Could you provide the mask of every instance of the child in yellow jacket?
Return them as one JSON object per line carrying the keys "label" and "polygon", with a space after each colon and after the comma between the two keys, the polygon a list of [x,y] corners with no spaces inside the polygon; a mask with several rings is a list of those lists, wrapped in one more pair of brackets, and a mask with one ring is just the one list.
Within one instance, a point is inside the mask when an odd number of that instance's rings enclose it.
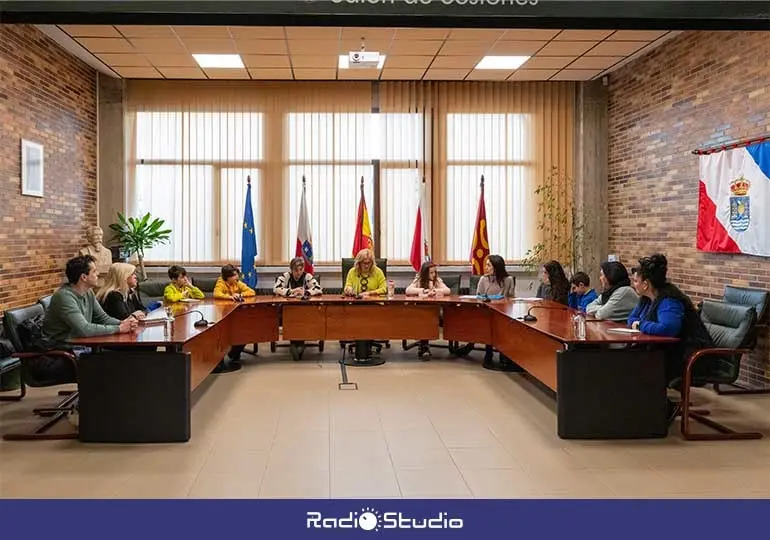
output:
{"label": "child in yellow jacket", "polygon": [[205,295],[200,289],[192,285],[187,275],[186,269],[180,266],[174,265],[169,268],[168,273],[171,282],[164,288],[164,300],[171,303],[180,301],[184,299],[203,299]]}
{"label": "child in yellow jacket", "polygon": [[230,299],[236,301],[240,301],[246,297],[252,297],[256,295],[255,291],[239,280],[239,271],[234,265],[224,265],[221,270],[221,276],[216,282],[213,294],[214,298],[221,299]]}

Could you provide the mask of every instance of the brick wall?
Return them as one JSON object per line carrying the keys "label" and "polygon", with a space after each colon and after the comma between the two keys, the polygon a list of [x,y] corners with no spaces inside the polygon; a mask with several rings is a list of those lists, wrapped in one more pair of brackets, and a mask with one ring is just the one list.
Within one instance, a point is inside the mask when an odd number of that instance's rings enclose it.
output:
{"label": "brick wall", "polygon": [[[770,32],[687,32],[671,40],[649,54],[613,73],[610,78],[609,129],[609,252],[618,254],[624,263],[632,264],[641,256],[659,251],[668,255],[671,279],[695,299],[721,296],[725,283],[770,289],[770,258],[700,253],[695,249],[698,193],[698,158],[690,152],[697,148],[770,133]],[[759,351],[746,363],[741,382],[770,386],[767,336],[763,336]]]}
{"label": "brick wall", "polygon": [[[0,310],[35,302],[40,296],[50,293],[63,281],[63,264],[78,251],[88,226],[96,223],[96,74],[94,70],[62,49],[34,27],[22,25],[0,25],[0,209]],[[44,198],[21,196],[20,166],[22,137],[44,145]]]}

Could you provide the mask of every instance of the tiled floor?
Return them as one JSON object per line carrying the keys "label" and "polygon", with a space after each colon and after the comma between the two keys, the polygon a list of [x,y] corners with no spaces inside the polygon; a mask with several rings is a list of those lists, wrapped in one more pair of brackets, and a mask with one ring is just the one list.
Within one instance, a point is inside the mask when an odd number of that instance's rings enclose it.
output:
{"label": "tiled floor", "polygon": [[[211,377],[197,394],[193,414],[193,439],[187,444],[134,446],[86,445],[73,441],[31,442],[0,442],[0,497],[151,497],[242,498],[301,497],[305,498],[386,497],[442,498],[603,497],[770,497],[770,437],[759,441],[687,443],[680,438],[676,426],[666,440],[565,442],[556,436],[555,403],[523,376],[486,371],[475,361],[453,359],[438,349],[432,362],[417,362],[415,351],[403,352],[395,342],[383,367],[349,368],[349,378],[359,384],[359,391],[338,391],[340,377],[336,347],[329,346],[323,356],[308,350],[302,363],[292,362],[285,354],[244,355],[245,367],[239,372]],[[711,391],[698,391],[695,402],[711,404],[716,418],[732,421],[734,427],[757,428],[770,435],[770,396],[716,397]],[[53,402],[53,391],[35,391],[20,403],[0,404],[0,431],[18,430],[33,420],[30,411],[35,405]]]}

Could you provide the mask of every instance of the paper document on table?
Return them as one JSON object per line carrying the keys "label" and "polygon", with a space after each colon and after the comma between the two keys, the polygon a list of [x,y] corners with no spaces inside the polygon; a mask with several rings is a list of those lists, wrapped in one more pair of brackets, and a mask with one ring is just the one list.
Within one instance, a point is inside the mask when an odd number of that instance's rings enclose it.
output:
{"label": "paper document on table", "polygon": [[460,298],[463,299],[476,299],[479,297],[476,295],[461,295]]}
{"label": "paper document on table", "polygon": [[198,299],[186,298],[184,298],[180,300],[181,302],[190,303],[196,303],[201,301]]}
{"label": "paper document on table", "polygon": [[168,320],[168,316],[164,308],[161,307],[152,311],[148,313],[144,319],[138,322],[146,325],[164,323]]}
{"label": "paper document on table", "polygon": [[632,334],[636,334],[641,333],[638,329],[626,328],[613,328],[606,330],[609,332],[621,333]]}
{"label": "paper document on table", "polygon": [[517,298],[514,300],[519,301],[524,301],[531,302],[540,301],[544,300],[542,298],[532,297],[526,297],[522,298]]}

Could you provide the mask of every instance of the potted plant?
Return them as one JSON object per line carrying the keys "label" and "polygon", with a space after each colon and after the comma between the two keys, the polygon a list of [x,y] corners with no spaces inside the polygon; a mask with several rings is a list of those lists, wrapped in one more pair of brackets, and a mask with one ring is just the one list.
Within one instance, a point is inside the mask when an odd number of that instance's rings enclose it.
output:
{"label": "potted plant", "polygon": [[145,250],[169,241],[171,230],[165,228],[165,221],[159,218],[152,218],[149,212],[140,218],[126,217],[118,211],[118,222],[110,225],[110,229],[113,231],[115,239],[120,243],[130,256],[136,253],[138,260],[141,280],[147,280],[144,264]]}

